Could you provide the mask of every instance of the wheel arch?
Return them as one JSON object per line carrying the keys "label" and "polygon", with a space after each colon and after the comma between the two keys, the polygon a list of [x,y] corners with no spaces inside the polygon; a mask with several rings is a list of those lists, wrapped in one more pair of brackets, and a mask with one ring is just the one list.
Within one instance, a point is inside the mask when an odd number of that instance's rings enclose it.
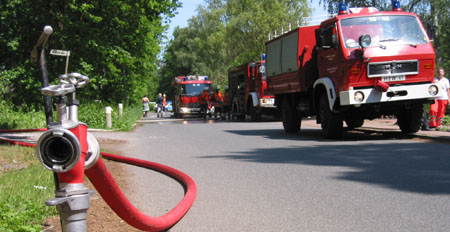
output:
{"label": "wheel arch", "polygon": [[[256,92],[250,92],[248,96],[247,101],[250,99],[252,100],[252,105],[253,107],[257,107],[259,104],[258,97]],[[247,104],[248,106],[249,102]]]}
{"label": "wheel arch", "polygon": [[318,112],[320,98],[324,93],[325,92],[327,96],[329,105],[331,111],[335,111],[333,109],[335,102],[336,104],[337,96],[336,91],[334,85],[332,81],[329,77],[325,77],[319,79],[315,81],[313,86],[314,88],[314,105],[316,113]]}

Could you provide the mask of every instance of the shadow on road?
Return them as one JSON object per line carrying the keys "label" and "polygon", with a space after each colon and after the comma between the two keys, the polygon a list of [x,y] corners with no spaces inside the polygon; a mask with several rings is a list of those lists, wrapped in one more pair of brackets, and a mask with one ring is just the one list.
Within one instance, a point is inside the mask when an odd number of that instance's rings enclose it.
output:
{"label": "shadow on road", "polygon": [[275,129],[253,130],[226,130],[226,132],[240,135],[245,136],[261,136],[265,138],[272,139],[277,139],[307,141],[320,141],[324,142],[347,141],[359,141],[382,140],[390,140],[409,139],[414,138],[414,135],[406,135],[398,131],[388,131],[366,130],[351,130],[344,132],[343,137],[338,140],[331,140],[323,138],[320,128],[302,128],[298,134],[286,134],[283,129]]}
{"label": "shadow on road", "polygon": [[278,163],[283,163],[320,166],[334,166],[352,168],[352,171],[345,171],[341,172],[337,179],[361,182],[379,185],[403,191],[430,194],[450,194],[450,156],[449,152],[442,152],[448,150],[448,146],[440,144],[418,143],[409,143],[405,144],[394,144],[330,145],[324,144],[306,147],[273,148],[269,149],[257,149],[252,151],[235,153],[225,156],[220,156],[200,157],[203,158],[222,158],[238,160],[245,162]]}
{"label": "shadow on road", "polygon": [[[305,145],[299,142],[299,146],[283,148],[258,149],[251,151],[239,152],[224,156],[210,156],[201,158],[222,158],[237,160],[245,162],[279,163],[320,166],[330,166],[351,168],[353,170],[341,172],[337,179],[378,185],[403,191],[428,194],[450,194],[450,152],[448,152],[448,145],[427,143],[399,143],[393,144],[388,141],[392,140],[407,139],[401,132],[348,131],[342,140],[349,141],[365,141],[364,145],[356,143],[351,145],[347,144],[335,144],[341,141],[321,139],[320,129],[302,129],[301,134],[287,135],[281,130],[230,130],[226,132],[247,136],[265,136],[270,139],[278,139],[306,141],[319,141],[320,145]],[[383,144],[367,144],[372,140],[389,140]]]}

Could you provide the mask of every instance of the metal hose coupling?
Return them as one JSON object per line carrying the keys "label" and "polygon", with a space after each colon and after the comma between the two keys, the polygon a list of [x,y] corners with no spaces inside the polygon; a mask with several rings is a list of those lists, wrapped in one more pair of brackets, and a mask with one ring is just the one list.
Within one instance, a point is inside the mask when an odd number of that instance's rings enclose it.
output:
{"label": "metal hose coupling", "polygon": [[51,129],[43,133],[38,140],[36,148],[37,148],[37,155],[40,161],[44,166],[46,168],[57,173],[66,172],[72,169],[78,162],[81,156],[81,147],[80,142],[76,136],[70,131],[66,129],[58,128],[54,128],[56,129]]}

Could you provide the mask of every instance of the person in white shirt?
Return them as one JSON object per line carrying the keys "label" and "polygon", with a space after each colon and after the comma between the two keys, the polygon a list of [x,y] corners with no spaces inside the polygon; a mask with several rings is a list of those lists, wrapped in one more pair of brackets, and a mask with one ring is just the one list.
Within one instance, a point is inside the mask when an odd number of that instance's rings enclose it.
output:
{"label": "person in white shirt", "polygon": [[450,84],[448,79],[444,77],[445,73],[444,67],[440,67],[439,70],[438,77],[435,78],[435,82],[436,82],[440,83],[442,88],[441,91],[443,91],[443,95],[435,98],[435,103],[431,105],[430,106],[430,118],[429,127],[432,128],[436,128],[436,130],[440,130],[441,125],[445,114],[445,111],[449,102],[450,88]]}

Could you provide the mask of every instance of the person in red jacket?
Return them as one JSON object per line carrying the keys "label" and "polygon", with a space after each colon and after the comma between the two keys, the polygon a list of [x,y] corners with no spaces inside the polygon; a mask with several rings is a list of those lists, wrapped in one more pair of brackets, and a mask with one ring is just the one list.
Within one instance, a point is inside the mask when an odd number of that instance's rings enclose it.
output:
{"label": "person in red jacket", "polygon": [[203,91],[200,95],[199,98],[199,102],[201,106],[200,111],[202,114],[203,112],[206,117],[206,111],[207,113],[208,106],[210,99],[209,88],[207,87],[205,87]]}
{"label": "person in red jacket", "polygon": [[217,86],[217,87],[214,93],[213,97],[214,101],[219,102],[223,102],[223,98],[222,94],[220,90],[220,86]]}

